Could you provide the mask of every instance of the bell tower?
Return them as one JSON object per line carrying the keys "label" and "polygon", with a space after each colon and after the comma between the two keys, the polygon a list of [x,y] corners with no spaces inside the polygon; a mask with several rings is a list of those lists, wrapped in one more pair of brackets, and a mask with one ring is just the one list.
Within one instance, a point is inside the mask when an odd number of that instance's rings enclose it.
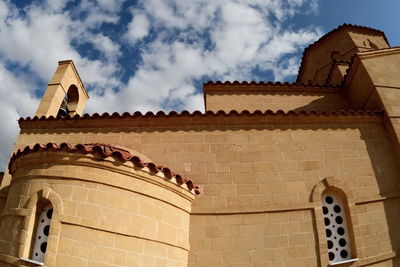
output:
{"label": "bell tower", "polygon": [[362,52],[366,52],[389,48],[390,47],[384,33],[382,31],[366,27],[348,24],[344,24],[323,36],[304,50],[303,57],[296,82],[303,83],[340,85],[343,81],[344,76],[352,61],[355,54]]}
{"label": "bell tower", "polygon": [[41,117],[43,116],[47,117],[52,116],[60,116],[64,117],[68,115],[72,116],[76,114],[82,115],[84,108],[89,97],[81,79],[72,60],[68,60],[64,61],[59,61],[58,66],[53,76],[50,81],[43,97],[35,114],[35,116]]}

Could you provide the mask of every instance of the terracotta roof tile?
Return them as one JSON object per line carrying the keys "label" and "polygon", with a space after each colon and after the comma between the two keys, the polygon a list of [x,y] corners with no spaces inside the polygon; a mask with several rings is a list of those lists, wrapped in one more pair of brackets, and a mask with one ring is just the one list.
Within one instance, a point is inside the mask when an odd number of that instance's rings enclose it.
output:
{"label": "terracotta roof tile", "polygon": [[182,176],[173,172],[168,168],[163,166],[159,166],[151,162],[144,162],[137,156],[131,154],[128,150],[107,144],[98,143],[84,144],[78,144],[74,145],[66,143],[57,144],[53,143],[49,143],[45,144],[36,144],[32,146],[27,146],[23,149],[17,150],[12,156],[9,163],[9,169],[10,171],[14,161],[20,157],[27,154],[44,151],[49,152],[55,152],[62,151],[70,153],[93,154],[97,154],[104,158],[111,157],[124,163],[128,161],[132,162],[135,167],[142,169],[146,167],[150,170],[151,173],[157,174],[158,172],[162,172],[165,178],[170,179],[175,178],[179,185],[185,184],[189,190],[195,193],[196,195],[200,193],[199,187],[193,184],[191,180],[184,179]]}
{"label": "terracotta roof tile", "polygon": [[274,82],[270,81],[266,82],[262,81],[255,82],[257,81],[249,81],[251,82],[245,81],[232,81],[234,82],[228,81],[223,81],[225,82],[219,81],[208,81],[202,84],[205,85],[243,85],[264,86],[292,86],[313,87],[331,87],[335,88],[338,86],[326,85],[314,84],[308,83],[288,82],[282,82],[278,81]]}
{"label": "terracotta roof tile", "polygon": [[286,124],[297,125],[313,123],[324,124],[335,124],[339,125],[344,123],[379,122],[383,120],[384,110],[337,110],[331,111],[321,110],[315,111],[295,110],[287,111],[279,110],[275,111],[269,110],[259,110],[251,111],[247,110],[239,111],[234,110],[230,111],[219,111],[215,112],[210,110],[204,113],[199,111],[190,112],[185,110],[178,114],[175,110],[168,113],[161,111],[156,113],[150,112],[143,113],[139,112],[131,113],[126,112],[121,114],[117,113],[90,114],[85,114],[82,116],[76,115],[72,117],[47,117],[20,118],[18,122],[21,130],[30,129],[30,130],[37,129],[43,130],[48,129],[52,131],[56,129],[82,129],[86,132],[88,129],[105,128],[118,128],[133,127],[146,128],[150,127],[155,129],[164,130],[167,128],[172,128],[188,126],[190,127],[233,126],[242,126],[246,125],[250,126],[272,124],[276,125],[281,124]]}
{"label": "terracotta roof tile", "polygon": [[264,110],[266,111],[256,110],[252,112],[248,110],[239,111],[233,110],[228,112],[221,110],[215,112],[210,110],[205,112],[198,111],[190,112],[185,110],[180,113],[173,111],[167,113],[163,111],[158,111],[156,114],[150,111],[145,113],[144,114],[138,111],[131,113],[125,112],[121,114],[115,112],[111,114],[106,112],[102,114],[95,113],[91,115],[86,113],[82,116],[78,115],[62,117],[58,116],[58,117],[51,116],[47,117],[43,116],[39,117],[35,116],[33,118],[29,117],[19,119],[18,122],[41,121],[70,120],[81,120],[97,118],[102,119],[114,118],[118,119],[122,118],[159,117],[197,117],[220,116],[241,116],[245,115],[249,116],[256,115],[275,116],[279,115],[290,116],[299,116],[303,115],[308,116],[318,115],[329,116],[379,116],[384,114],[384,110],[319,110],[315,111],[297,110],[298,111],[291,110],[287,111],[279,110],[275,111],[271,110]]}
{"label": "terracotta roof tile", "polygon": [[369,32],[373,32],[383,36],[383,37],[388,45],[389,43],[384,32],[373,28],[358,25],[348,24],[345,24],[347,23],[341,25],[329,32],[324,35],[319,39],[304,49],[302,58],[297,77],[296,82],[299,82],[302,74],[304,70],[304,61],[307,53],[313,48],[321,43],[327,39],[335,33],[340,30],[347,29],[345,28],[350,29],[354,31],[360,31],[364,32],[368,31]]}

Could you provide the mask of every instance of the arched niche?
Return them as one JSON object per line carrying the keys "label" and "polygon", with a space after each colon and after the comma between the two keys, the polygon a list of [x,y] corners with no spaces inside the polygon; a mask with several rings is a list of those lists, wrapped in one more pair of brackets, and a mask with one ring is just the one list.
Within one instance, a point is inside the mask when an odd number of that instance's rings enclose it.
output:
{"label": "arched niche", "polygon": [[335,51],[331,52],[331,53],[330,57],[332,61],[336,61],[341,59],[341,55],[338,51]]}

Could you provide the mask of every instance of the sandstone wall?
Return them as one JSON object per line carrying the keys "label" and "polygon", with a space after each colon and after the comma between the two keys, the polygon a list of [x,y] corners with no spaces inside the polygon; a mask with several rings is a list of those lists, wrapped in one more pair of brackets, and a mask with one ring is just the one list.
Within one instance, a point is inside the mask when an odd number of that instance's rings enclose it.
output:
{"label": "sandstone wall", "polygon": [[355,257],[359,258],[355,266],[377,262],[386,262],[389,267],[396,258],[400,243],[397,222],[400,214],[399,175],[399,167],[382,121],[351,123],[326,123],[315,125],[310,118],[309,123],[296,121],[292,124],[270,125],[234,126],[195,126],[131,127],[92,129],[65,129],[23,130],[17,141],[19,147],[34,143],[61,142],[79,143],[104,142],[134,149],[146,155],[157,163],[168,166],[175,171],[183,174],[202,186],[203,194],[193,202],[190,224],[190,249],[189,266],[296,266],[300,263],[304,266],[326,266],[328,262],[326,241],[320,201],[311,201],[314,187],[327,177],[333,177],[332,184],[347,192],[351,222],[354,233]]}
{"label": "sandstone wall", "polygon": [[206,110],[216,111],[223,110],[227,112],[234,110],[240,111],[247,110],[251,112],[258,110],[264,111],[267,110],[274,110],[272,111],[282,110],[286,111],[293,110],[306,110],[310,111],[321,110],[346,110],[350,109],[350,105],[344,96],[338,93],[292,92],[281,92],[277,93],[269,92],[256,92],[252,93],[248,92],[240,92],[240,88],[237,92],[214,92],[206,94]]}

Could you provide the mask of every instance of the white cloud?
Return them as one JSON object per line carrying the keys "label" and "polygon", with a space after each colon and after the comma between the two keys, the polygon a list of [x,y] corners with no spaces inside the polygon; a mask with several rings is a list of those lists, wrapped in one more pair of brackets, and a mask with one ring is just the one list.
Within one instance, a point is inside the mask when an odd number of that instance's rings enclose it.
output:
{"label": "white cloud", "polygon": [[0,20],[3,21],[4,21],[7,16],[9,12],[9,10],[8,6],[6,2],[0,1]]}
{"label": "white cloud", "polygon": [[125,0],[115,0],[111,1],[107,0],[80,0],[77,9],[72,11],[75,15],[82,22],[81,25],[86,29],[95,29],[99,27],[105,23],[109,23],[113,24],[118,22],[119,18],[118,14]]}
{"label": "white cloud", "polygon": [[135,45],[137,41],[138,41],[145,37],[149,34],[150,28],[150,23],[146,15],[139,11],[135,10],[132,14],[133,17],[132,21],[128,24],[128,28],[124,36],[131,45]]}
{"label": "white cloud", "polygon": [[[140,46],[142,62],[135,74],[131,77],[126,85],[121,86],[120,91],[107,90],[105,97],[99,97],[87,108],[92,111],[99,107],[106,108],[108,112],[117,111],[122,111],[172,109],[170,102],[175,104],[174,108],[178,108],[193,110],[203,107],[202,96],[193,85],[193,81],[200,79],[205,75],[221,79],[252,79],[252,71],[257,67],[266,70],[271,70],[276,79],[282,79],[295,73],[299,58],[283,56],[297,52],[307,44],[316,39],[320,33],[317,28],[310,28],[293,31],[286,29],[282,29],[280,20],[288,19],[296,13],[299,7],[310,2],[304,0],[278,1],[273,0],[267,1],[250,0],[238,1],[221,1],[217,0],[203,1],[163,0],[147,0],[141,2],[142,8],[139,14],[151,22],[151,26],[158,34],[153,40]],[[135,15],[129,25],[137,24],[138,15]],[[135,44],[139,37],[132,39],[131,44]],[[274,22],[269,13],[279,20]],[[129,26],[126,35],[131,34]],[[148,35],[146,30],[142,35]]]}
{"label": "white cloud", "polygon": [[115,60],[116,59],[121,55],[120,46],[120,45],[114,42],[108,37],[101,34],[88,34],[88,37],[92,39],[91,40],[90,42],[94,45],[96,49],[102,53],[104,57],[111,61]]}
{"label": "white cloud", "polygon": [[[4,128],[0,137],[0,169],[5,165],[18,131],[18,125],[16,121],[19,117],[33,116],[39,102],[38,98],[33,94],[37,89],[36,84],[38,80],[47,82],[55,70],[58,60],[73,59],[86,84],[96,86],[100,92],[105,88],[119,86],[120,82],[114,74],[120,70],[116,60],[121,54],[119,45],[101,33],[94,33],[89,31],[90,27],[110,21],[109,17],[116,17],[117,7],[121,7],[122,1],[114,5],[95,7],[97,14],[89,12],[87,18],[92,21],[85,25],[78,19],[74,20],[71,14],[62,10],[68,1],[57,1],[49,0],[42,5],[32,4],[24,8],[25,15],[21,14],[19,9],[8,2],[0,1],[0,51],[0,121]],[[81,55],[74,45],[85,43],[91,43],[102,57],[94,60],[89,59],[86,55]],[[20,66],[29,71],[29,77],[10,70],[16,70]],[[93,0],[90,5],[97,6]],[[7,68],[6,64],[13,66]]]}
{"label": "white cloud", "polygon": [[1,26],[2,29],[0,38],[3,42],[0,42],[0,54],[4,58],[11,61],[17,62],[24,65],[29,65],[35,73],[36,73],[42,78],[48,78],[54,70],[54,59],[67,58],[78,58],[79,54],[72,49],[69,43],[67,25],[61,21],[67,18],[60,14],[54,14],[45,15],[38,9],[30,9],[31,18],[25,20],[18,17],[13,17],[8,20],[8,25],[4,22]]}
{"label": "white cloud", "polygon": [[39,102],[30,92],[34,82],[27,77],[20,75],[16,75],[12,73],[5,68],[4,64],[0,62],[0,82],[1,86],[0,95],[0,120],[2,127],[0,138],[0,170],[3,168],[8,160],[12,146],[16,139],[19,130],[18,129],[17,121],[21,115],[28,116],[33,114]]}
{"label": "white cloud", "polygon": [[[112,41],[101,33],[94,34],[89,32],[79,21],[72,21],[67,13],[56,13],[50,12],[42,7],[30,7],[27,12],[27,16],[23,17],[14,12],[14,15],[5,20],[0,21],[0,26],[2,30],[0,32],[0,55],[3,59],[30,67],[32,71],[45,81],[49,80],[55,69],[55,64],[58,60],[71,59],[75,61],[79,68],[84,78],[90,83],[95,82],[104,86],[112,86],[116,83],[111,76],[118,70],[115,60],[120,54],[119,45]],[[102,64],[99,60],[90,60],[80,54],[73,45],[85,43],[92,43],[97,50],[104,56]],[[106,83],[109,79],[113,83]]]}
{"label": "white cloud", "polygon": [[216,28],[212,30],[212,38],[216,46],[216,56],[223,62],[231,67],[256,58],[259,51],[263,46],[271,37],[273,29],[269,23],[265,21],[261,13],[256,9],[249,6],[244,6],[237,3],[231,3],[221,6],[221,19]]}
{"label": "white cloud", "polygon": [[[299,60],[294,54],[321,35],[317,28],[309,27],[295,31],[283,28],[283,24],[299,12],[309,12],[318,8],[318,0],[140,0],[134,6],[125,0],[112,1],[104,0],[82,0],[72,9],[64,10],[74,2],[67,0],[47,0],[42,4],[28,4],[23,13],[9,2],[0,1],[0,81],[14,92],[9,95],[2,85],[0,89],[0,122],[7,127],[7,131],[0,139],[6,145],[1,148],[0,164],[5,164],[9,150],[18,130],[15,120],[19,117],[33,115],[39,100],[33,93],[36,88],[35,81],[47,82],[54,71],[58,60],[73,59],[86,86],[91,88],[87,112],[141,111],[167,109],[203,110],[203,96],[196,88],[205,76],[223,80],[239,80],[264,79],[253,75],[255,69],[272,72],[275,79],[284,79],[297,71]],[[124,52],[136,48],[139,60],[133,74],[119,62],[128,60]],[[103,29],[103,25],[125,29],[124,33],[116,38]],[[10,62],[30,71],[29,76],[25,76],[5,67]],[[121,21],[121,8],[131,10],[132,18],[129,22]],[[130,74],[126,82],[122,82],[121,74]]]}
{"label": "white cloud", "polygon": [[45,2],[44,0],[44,5],[48,11],[54,12],[54,11],[56,12],[63,9],[66,5],[67,3],[71,1],[72,0],[46,0]]}

